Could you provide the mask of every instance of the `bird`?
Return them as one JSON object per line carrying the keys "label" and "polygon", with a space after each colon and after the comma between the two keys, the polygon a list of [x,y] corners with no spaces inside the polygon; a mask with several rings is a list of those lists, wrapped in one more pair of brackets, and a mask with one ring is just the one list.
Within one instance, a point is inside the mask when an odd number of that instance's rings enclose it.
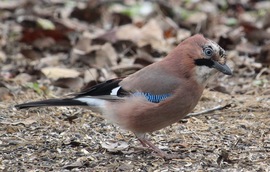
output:
{"label": "bird", "polygon": [[156,146],[148,139],[147,135],[155,131],[159,130],[179,121],[192,111],[198,103],[207,84],[214,76],[220,72],[226,75],[232,75],[232,71],[226,63],[227,59],[225,50],[215,42],[205,37],[201,34],[196,34],[182,41],[161,60],[151,64],[124,78],[119,78],[111,79],[88,88],[67,98],[41,100],[15,105],[16,109],[24,109],[36,107],[57,106],[78,106],[87,107],[94,111],[101,113],[103,117],[112,123],[117,125],[124,129],[128,130],[134,133],[143,146],[151,149],[160,156],[168,159],[171,155],[163,151]]}

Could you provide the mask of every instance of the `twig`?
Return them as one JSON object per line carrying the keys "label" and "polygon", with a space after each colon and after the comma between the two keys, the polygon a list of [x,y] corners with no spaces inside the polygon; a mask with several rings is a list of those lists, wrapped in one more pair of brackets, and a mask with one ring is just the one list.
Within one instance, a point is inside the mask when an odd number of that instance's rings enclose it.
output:
{"label": "twig", "polygon": [[193,117],[194,116],[198,116],[204,114],[210,113],[217,110],[221,110],[232,106],[230,105],[232,104],[228,104],[223,106],[220,105],[215,107],[211,109],[209,109],[199,112],[192,113],[188,114],[185,118]]}
{"label": "twig", "polygon": [[257,74],[256,78],[257,80],[261,78],[260,77],[264,72],[268,71],[268,68],[264,67],[266,68],[264,68]]}

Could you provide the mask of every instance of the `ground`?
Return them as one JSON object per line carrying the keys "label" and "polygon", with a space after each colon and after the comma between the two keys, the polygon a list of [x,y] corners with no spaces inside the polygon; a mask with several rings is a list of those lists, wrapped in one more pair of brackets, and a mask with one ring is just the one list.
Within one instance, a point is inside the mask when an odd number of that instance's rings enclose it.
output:
{"label": "ground", "polygon": [[[180,2],[176,1],[156,2],[132,1],[123,3],[116,1],[47,1],[0,1],[0,17],[2,21],[0,25],[0,80],[0,170],[5,171],[238,171],[270,171],[270,72],[269,68],[270,56],[270,32],[269,15],[270,3],[266,1],[227,1],[190,1]],[[123,130],[103,119],[101,115],[79,107],[65,107],[35,108],[27,110],[17,110],[14,105],[32,100],[62,97],[80,90],[84,87],[112,78],[125,76],[163,58],[175,46],[184,39],[196,33],[200,33],[219,43],[227,52],[228,64],[233,70],[233,76],[219,75],[209,83],[194,113],[219,107],[217,110],[188,117],[172,125],[148,135],[149,139],[160,148],[170,154],[179,155],[174,159],[165,159],[158,156],[153,151],[142,146],[132,132]]]}

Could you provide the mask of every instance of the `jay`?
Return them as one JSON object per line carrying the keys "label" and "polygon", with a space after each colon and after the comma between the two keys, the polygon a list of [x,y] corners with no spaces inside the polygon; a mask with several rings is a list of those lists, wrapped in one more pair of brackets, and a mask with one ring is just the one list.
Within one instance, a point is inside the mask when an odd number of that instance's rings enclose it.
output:
{"label": "jay", "polygon": [[175,48],[163,59],[144,68],[125,78],[112,79],[89,88],[75,95],[71,98],[53,99],[31,102],[15,105],[16,109],[21,109],[46,106],[82,106],[89,107],[94,111],[100,112],[104,118],[126,130],[132,131],[143,145],[152,149],[162,157],[168,157],[168,155],[153,144],[147,139],[146,134],[150,133],[168,126],[178,121],[183,118],[194,109],[198,102],[208,81],[219,72],[221,72],[226,75],[232,75],[232,72],[226,64],[226,55],[224,50],[216,43],[199,34],[188,38],[182,42]]}

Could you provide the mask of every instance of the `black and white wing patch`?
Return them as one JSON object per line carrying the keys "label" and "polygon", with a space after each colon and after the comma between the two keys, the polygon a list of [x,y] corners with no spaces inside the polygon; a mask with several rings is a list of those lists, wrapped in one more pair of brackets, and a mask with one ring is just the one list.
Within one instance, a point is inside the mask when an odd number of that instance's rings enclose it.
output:
{"label": "black and white wing patch", "polygon": [[129,92],[123,89],[119,84],[122,80],[123,79],[112,79],[101,83],[91,87],[75,95],[74,99],[81,98],[91,96],[92,98],[96,97],[102,99],[112,100],[116,100],[121,99],[126,96],[144,97],[145,98],[150,102],[154,103],[158,103],[170,97],[171,95],[170,93],[166,94],[158,94],[160,95],[142,92]]}
{"label": "black and white wing patch", "polygon": [[100,83],[89,88],[84,90],[81,92],[77,94],[75,94],[75,98],[87,96],[112,96],[123,97],[129,95],[130,93],[121,88],[122,87],[118,84],[123,80],[121,79],[112,79],[105,82]]}

